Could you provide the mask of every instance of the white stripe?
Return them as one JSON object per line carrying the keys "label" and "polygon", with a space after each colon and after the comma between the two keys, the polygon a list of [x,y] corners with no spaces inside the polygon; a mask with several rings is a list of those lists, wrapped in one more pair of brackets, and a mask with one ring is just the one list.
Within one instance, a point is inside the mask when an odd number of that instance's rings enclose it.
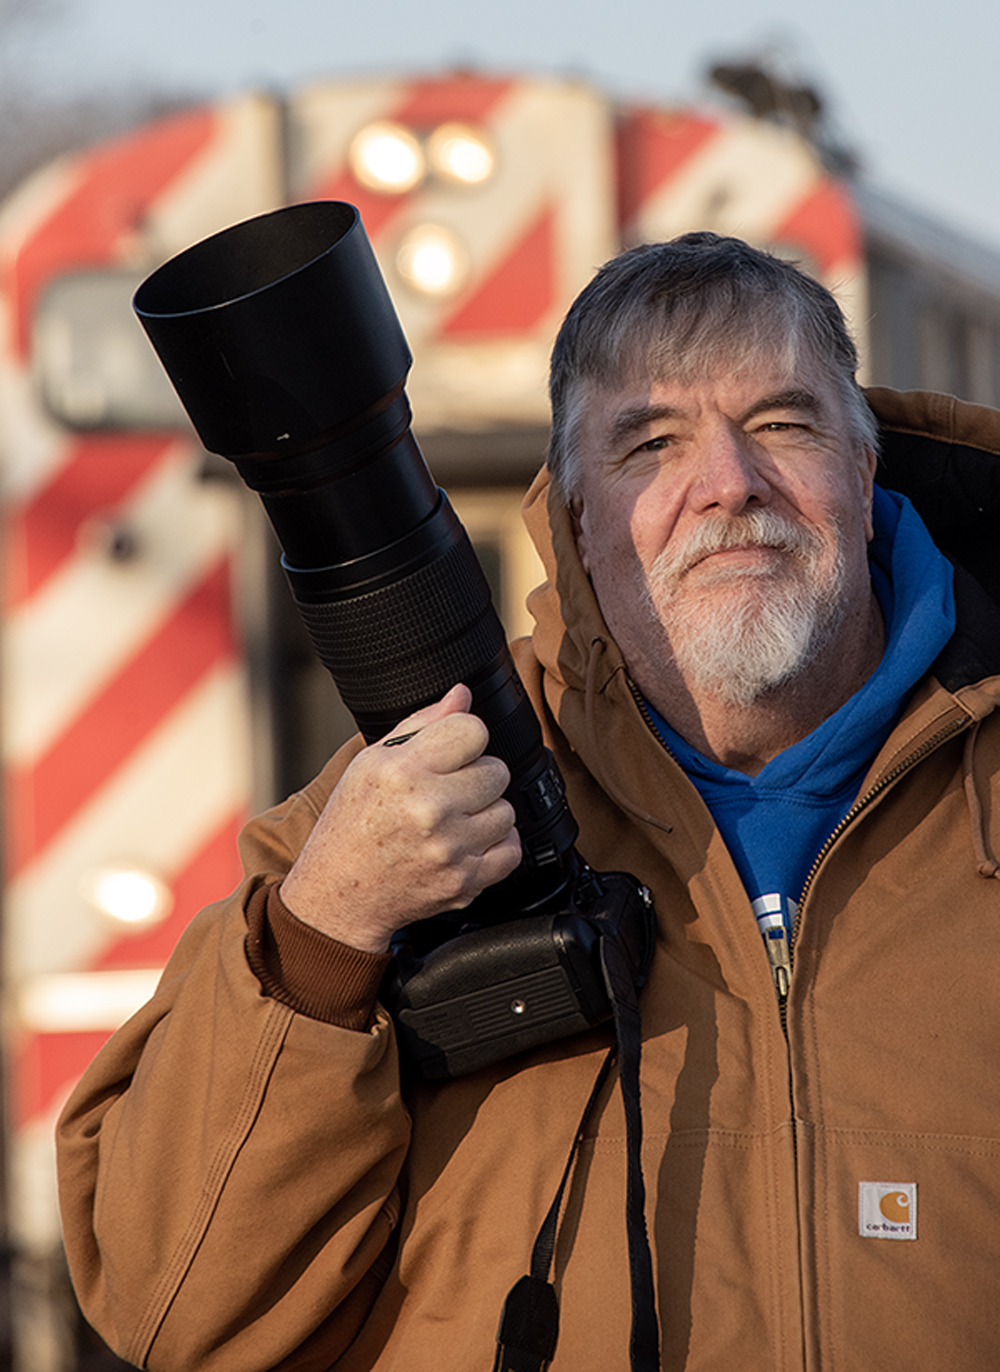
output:
{"label": "white stripe", "polygon": [[242,670],[230,666],[214,670],[78,814],[41,858],[9,884],[7,899],[7,975],[14,982],[39,973],[79,969],[122,935],[120,925],[114,929],[86,902],[80,886],[94,868],[127,858],[167,879],[183,867],[226,818],[247,808],[249,789],[249,751],[245,679]]}
{"label": "white stripe", "polygon": [[45,974],[32,977],[23,985],[17,1000],[17,1017],[19,1028],[32,1033],[114,1031],[153,996],[162,968]]}
{"label": "white stripe", "polygon": [[793,132],[747,120],[735,120],[702,146],[665,185],[641,206],[629,230],[629,241],[668,238],[690,230],[706,229],[759,242],[769,240],[777,226],[813,188],[821,177],[821,168],[805,144]]}
{"label": "white stripe", "polygon": [[780,913],[783,907],[784,899],[781,893],[767,893],[753,900],[752,907],[755,917],[759,919],[763,914],[776,912]]}
{"label": "white stripe", "polygon": [[763,933],[772,929],[782,928],[785,924],[781,912],[771,912],[757,916],[757,921],[759,929]]}
{"label": "white stripe", "polygon": [[147,208],[143,221],[148,242],[155,243],[157,252],[163,259],[223,228],[276,207],[281,202],[279,118],[275,101],[259,95],[246,95],[213,107],[214,135]]}
{"label": "white stripe", "polygon": [[5,750],[9,763],[31,765],[150,639],[213,562],[236,543],[236,493],[196,479],[192,462],[178,462],[175,455],[161,462],[122,514],[137,541],[138,553],[133,561],[116,563],[97,548],[83,549],[34,596],[11,616],[5,636],[3,669]]}

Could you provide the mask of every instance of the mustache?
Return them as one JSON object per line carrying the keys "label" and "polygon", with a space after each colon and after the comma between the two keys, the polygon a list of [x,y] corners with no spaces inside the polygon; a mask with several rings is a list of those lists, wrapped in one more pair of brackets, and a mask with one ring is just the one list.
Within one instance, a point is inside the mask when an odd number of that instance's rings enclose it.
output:
{"label": "mustache", "polygon": [[766,509],[758,509],[731,517],[721,516],[700,525],[682,543],[665,548],[656,558],[652,569],[651,582],[661,587],[675,585],[693,567],[712,554],[745,547],[769,548],[786,553],[806,563],[814,562],[822,553],[823,545],[818,535],[782,514]]}

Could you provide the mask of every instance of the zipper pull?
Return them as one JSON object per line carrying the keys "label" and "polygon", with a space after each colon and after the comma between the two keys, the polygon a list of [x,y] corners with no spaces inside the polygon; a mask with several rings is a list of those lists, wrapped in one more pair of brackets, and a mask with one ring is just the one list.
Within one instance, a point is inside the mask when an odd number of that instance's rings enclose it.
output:
{"label": "zipper pull", "polygon": [[787,936],[783,927],[771,931],[765,938],[765,945],[777,993],[781,1000],[786,999],[790,988],[791,963]]}
{"label": "zipper pull", "polygon": [[779,893],[770,893],[752,901],[752,908],[761,933],[779,1000],[784,1001],[789,993],[791,974],[791,960],[789,939],[784,907],[788,907],[788,924],[793,923],[796,910],[795,903],[786,899]]}

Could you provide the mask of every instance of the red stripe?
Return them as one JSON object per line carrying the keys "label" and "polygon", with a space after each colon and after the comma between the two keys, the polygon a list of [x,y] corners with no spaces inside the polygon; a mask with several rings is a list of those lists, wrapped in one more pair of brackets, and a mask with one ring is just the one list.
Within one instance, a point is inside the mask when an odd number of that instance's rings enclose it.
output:
{"label": "red stripe", "polygon": [[216,115],[204,108],[162,120],[80,156],[74,163],[80,174],[79,184],[19,250],[11,272],[11,293],[15,308],[15,333],[21,357],[28,356],[31,319],[36,295],[52,277],[63,271],[111,262],[120,241],[140,230],[149,206],[210,140],[216,127]]}
{"label": "red stripe", "polygon": [[101,515],[111,515],[170,450],[172,441],[163,437],[102,435],[77,439],[70,447],[68,459],[50,481],[9,517],[7,525],[7,558],[5,596],[8,609],[13,608],[37,592],[45,582],[76,550],[83,525]]}
{"label": "red stripe", "polygon": [[90,1031],[83,1033],[58,1033],[25,1035],[14,1041],[11,1052],[11,1110],[15,1129],[24,1129],[35,1118],[55,1109],[61,1098],[71,1090],[87,1066],[109,1037],[105,1031]]}
{"label": "red stripe", "polygon": [[440,335],[451,338],[528,332],[545,320],[555,301],[555,215],[552,208],[545,208],[487,278],[481,282],[441,326]]}
{"label": "red stripe", "polygon": [[[241,875],[235,841],[244,816],[231,816],[172,881],[175,903],[171,918],[154,930],[115,941],[93,965],[93,970],[162,966],[187,923],[200,908],[234,888]],[[73,1086],[110,1035],[104,1031],[23,1034],[13,1047],[11,1071],[11,1098],[15,1129],[24,1128],[32,1119],[52,1111]]]}
{"label": "red stripe", "polygon": [[58,740],[32,767],[12,767],[7,774],[8,820],[8,861],[14,874],[34,860],[216,663],[236,655],[229,596],[228,563],[217,566],[189,595],[108,686],[81,712]]}
{"label": "red stripe", "polygon": [[824,273],[844,261],[860,260],[862,252],[861,235],[856,209],[846,187],[832,180],[825,180],[817,186],[773,232],[774,241],[801,245]]}
{"label": "red stripe", "polygon": [[617,133],[618,205],[619,225],[627,241],[634,221],[648,200],[661,189],[702,146],[719,132],[718,125],[702,117],[689,114],[640,109],[629,113],[619,124]]}
{"label": "red stripe", "polygon": [[469,75],[456,75],[448,77],[425,80],[412,84],[391,118],[420,131],[427,131],[444,122],[457,121],[472,123],[486,122],[514,86],[514,81],[504,78],[488,78]]}

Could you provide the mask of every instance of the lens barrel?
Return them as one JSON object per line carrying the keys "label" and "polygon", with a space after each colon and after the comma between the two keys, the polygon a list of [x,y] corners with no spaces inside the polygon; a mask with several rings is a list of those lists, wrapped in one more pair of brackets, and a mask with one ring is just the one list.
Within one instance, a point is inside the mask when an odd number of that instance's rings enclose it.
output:
{"label": "lens barrel", "polygon": [[490,730],[489,750],[507,763],[526,867],[556,887],[577,834],[558,771],[542,742],[540,727],[514,666],[477,557],[445,494],[437,488],[410,430],[411,414],[404,387],[412,358],[357,210],[340,201],[290,206],[231,227],[172,258],[139,286],[133,306],[205,447],[233,461],[245,483],[258,492],[281,544],[292,592],[317,650],[366,739],[371,743],[461,680],[473,691],[473,708]]}

